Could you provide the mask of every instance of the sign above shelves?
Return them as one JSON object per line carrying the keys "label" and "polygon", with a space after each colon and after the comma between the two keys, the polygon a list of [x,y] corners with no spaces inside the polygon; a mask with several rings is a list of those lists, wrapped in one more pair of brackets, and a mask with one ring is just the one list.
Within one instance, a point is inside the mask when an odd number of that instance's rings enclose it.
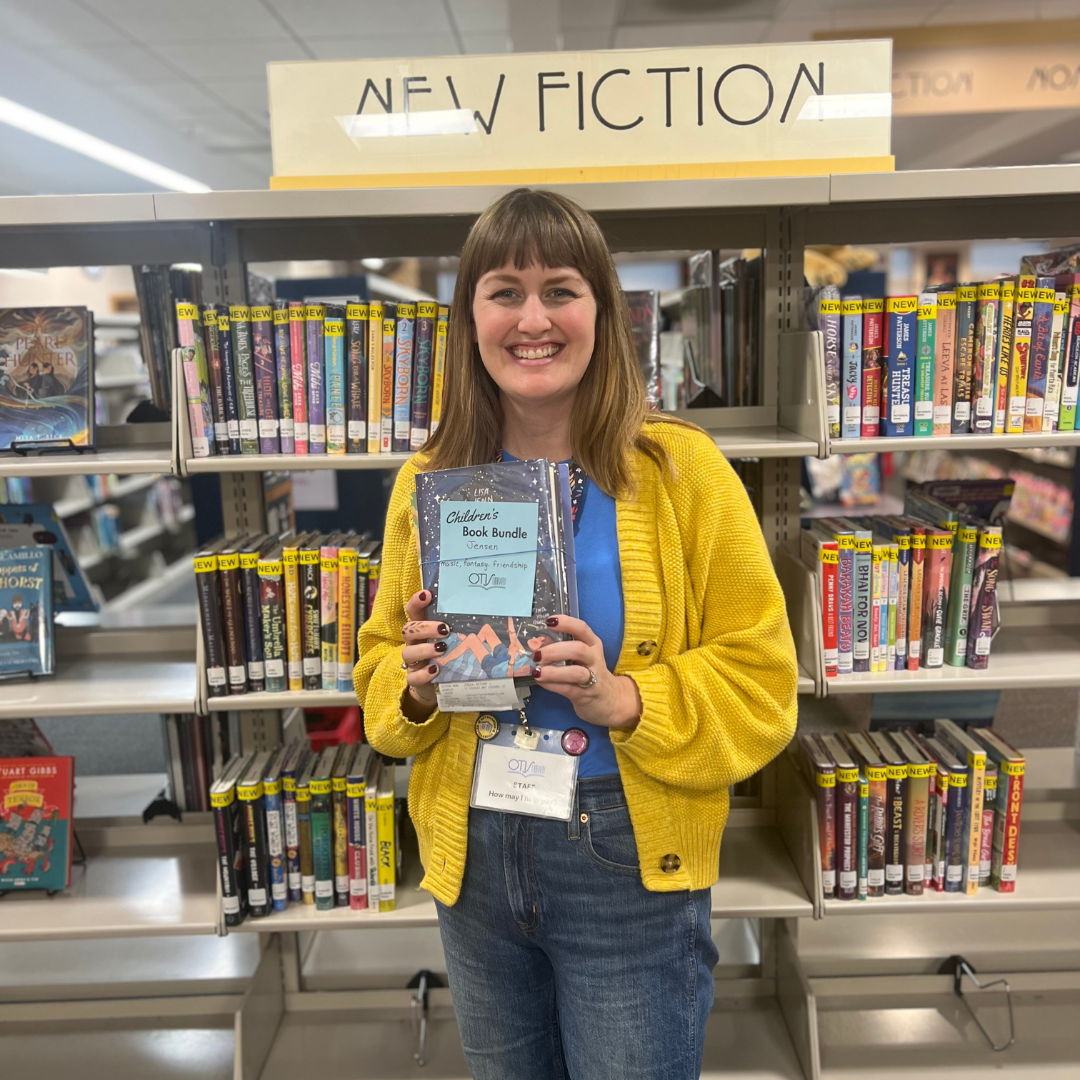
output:
{"label": "sign above shelves", "polygon": [[880,40],[720,47],[272,63],[268,67],[275,188],[392,187],[424,185],[716,178],[891,170],[891,42]]}

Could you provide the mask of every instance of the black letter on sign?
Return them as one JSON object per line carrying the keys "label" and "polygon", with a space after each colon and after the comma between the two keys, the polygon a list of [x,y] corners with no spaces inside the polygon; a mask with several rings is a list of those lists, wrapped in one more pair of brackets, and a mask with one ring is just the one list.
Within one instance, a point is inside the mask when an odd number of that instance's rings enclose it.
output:
{"label": "black letter on sign", "polygon": [[548,83],[545,79],[566,76],[564,71],[558,72],[538,72],[539,116],[539,132],[545,131],[545,89],[560,89],[569,88],[570,83]]}
{"label": "black letter on sign", "polygon": [[[506,75],[501,72],[489,118],[485,121],[478,110],[474,110],[474,118],[483,128],[486,134],[491,134]],[[461,106],[451,76],[447,74],[446,78],[455,108],[460,110]]]}
{"label": "black letter on sign", "polygon": [[404,110],[407,114],[410,110],[410,96],[414,94],[431,93],[431,87],[422,87],[414,89],[411,84],[415,82],[427,82],[427,76],[403,77]]}
{"label": "black letter on sign", "polygon": [[626,130],[631,129],[643,122],[643,115],[639,117],[631,123],[623,124],[612,123],[603,117],[598,108],[598,93],[605,81],[616,74],[630,76],[630,71],[626,69],[614,69],[602,75],[597,81],[593,89],[591,101],[593,113],[598,121],[609,129],[620,130]]}
{"label": "black letter on sign", "polygon": [[[747,126],[757,123],[765,117],[771,108],[774,97],[773,85],[766,72],[758,66],[750,64],[738,64],[728,69],[720,76],[715,85],[714,92],[714,100],[717,110],[722,117],[729,122],[741,126]],[[744,69],[751,70],[758,73],[765,81],[768,88],[768,101],[763,110],[751,119],[743,120],[733,118],[724,110],[720,103],[720,93],[723,82],[732,73]]]}
{"label": "black letter on sign", "polygon": [[386,95],[385,100],[369,77],[366,81],[361,99],[357,110],[357,114],[361,114],[363,110],[369,90],[382,105],[386,113],[392,112],[392,96],[391,79],[387,77],[386,84]]}
{"label": "black letter on sign", "polygon": [[[801,62],[790,91],[780,120],[781,124],[785,122],[797,88],[800,80],[804,74],[814,93],[819,96],[824,95],[824,63],[819,61],[819,82],[815,84],[806,65]],[[819,114],[819,121],[824,120],[824,114]]]}
{"label": "black letter on sign", "polygon": [[671,127],[671,77],[672,73],[690,73],[690,67],[676,67],[674,68],[658,68],[646,69],[646,74],[661,73],[665,74],[666,118],[665,127]]}

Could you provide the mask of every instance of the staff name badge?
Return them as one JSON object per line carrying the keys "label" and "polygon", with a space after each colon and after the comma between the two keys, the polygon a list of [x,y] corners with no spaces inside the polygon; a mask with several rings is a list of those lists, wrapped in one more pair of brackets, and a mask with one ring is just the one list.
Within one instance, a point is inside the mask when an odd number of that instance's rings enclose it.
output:
{"label": "staff name badge", "polygon": [[556,729],[532,728],[529,736],[521,725],[504,725],[493,738],[478,744],[471,802],[471,807],[564,821],[571,818],[579,757],[567,755],[561,744],[563,732]]}

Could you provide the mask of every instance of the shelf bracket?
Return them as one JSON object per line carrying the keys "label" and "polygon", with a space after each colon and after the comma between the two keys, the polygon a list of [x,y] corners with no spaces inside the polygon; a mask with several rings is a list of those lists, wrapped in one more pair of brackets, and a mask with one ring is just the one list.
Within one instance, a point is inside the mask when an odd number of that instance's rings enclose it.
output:
{"label": "shelf bracket", "polygon": [[[983,983],[977,977],[974,969],[966,959],[958,955],[954,955],[947,960],[941,969],[941,974],[951,974],[954,981],[953,987],[955,995],[961,999],[974,1022],[993,1052],[1002,1052],[1015,1042],[1015,1026],[1010,984],[1004,977]],[[1009,1020],[1009,1036],[1006,1042],[997,1045],[978,1017],[969,999],[963,992],[963,981],[966,976],[978,990],[983,991],[999,986],[1004,988]]]}
{"label": "shelf bracket", "polygon": [[408,988],[415,991],[410,1000],[413,1039],[415,1043],[414,1058],[419,1067],[425,1065],[426,1038],[429,1015],[429,991],[434,988],[443,986],[442,979],[427,970],[422,970],[408,983]]}

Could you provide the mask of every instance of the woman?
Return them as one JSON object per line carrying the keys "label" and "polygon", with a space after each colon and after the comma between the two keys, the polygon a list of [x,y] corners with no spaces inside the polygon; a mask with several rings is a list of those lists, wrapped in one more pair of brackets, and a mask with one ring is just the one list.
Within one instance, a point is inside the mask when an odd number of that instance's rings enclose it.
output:
{"label": "woman", "polygon": [[[469,1067],[477,1079],[676,1080],[698,1076],[717,954],[710,938],[710,887],[716,880],[729,786],[759,770],[787,744],[795,728],[796,663],[782,598],[760,530],[740,481],[703,431],[648,412],[627,309],[609,251],[595,221],[572,201],[552,193],[518,189],[481,214],[463,248],[449,330],[444,420],[423,451],[401,469],[388,510],[380,591],[371,617],[361,630],[354,680],[372,746],[393,757],[415,756],[408,799],[426,873],[422,886],[435,895],[453,999]],[[422,591],[409,505],[416,471],[485,463],[501,458],[573,461],[587,476],[574,513],[580,618],[559,617],[553,629],[570,638],[532,648],[535,687],[526,710],[532,726],[586,732],[570,822],[470,808],[478,714],[441,713],[432,684],[454,628],[426,618],[431,596]]]}

